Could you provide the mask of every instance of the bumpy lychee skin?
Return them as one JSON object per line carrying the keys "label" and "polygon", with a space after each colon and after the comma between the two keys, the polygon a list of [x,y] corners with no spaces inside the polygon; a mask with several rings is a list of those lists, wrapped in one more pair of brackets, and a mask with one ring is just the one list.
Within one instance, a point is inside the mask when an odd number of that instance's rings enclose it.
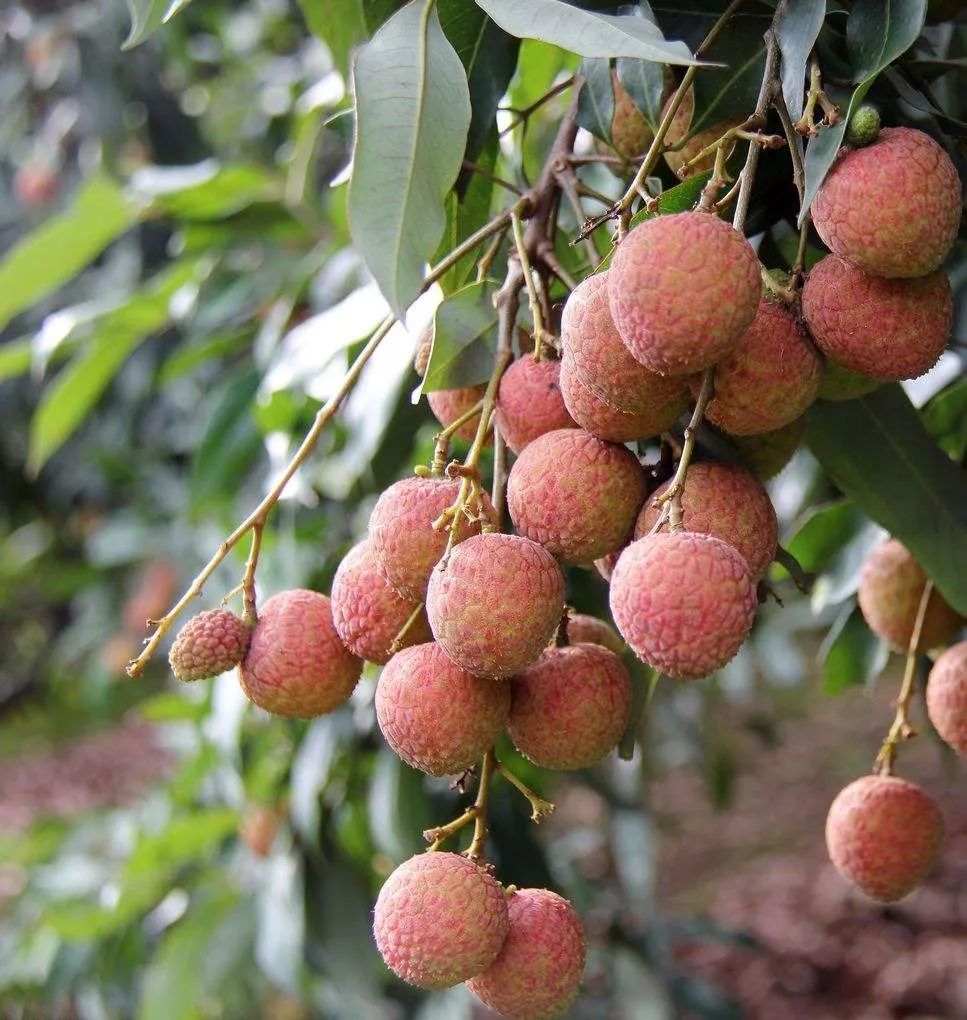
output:
{"label": "bumpy lychee skin", "polygon": [[[417,602],[400,596],[378,572],[371,541],[367,539],[353,547],[342,560],[333,579],[331,595],[331,605],[334,624],[341,640],[354,655],[379,665],[385,664],[391,657],[391,645],[418,606]],[[405,647],[430,640],[429,625],[422,611],[407,630],[400,646]]]}
{"label": "bumpy lychee skin", "polygon": [[840,873],[870,897],[883,902],[893,902],[906,896],[922,882],[937,861],[943,836],[943,821],[936,802],[915,784],[893,776],[868,775],[856,780],[839,793],[831,805],[826,824],[826,842],[831,861]]}
{"label": "bumpy lychee skin", "polygon": [[761,291],[760,267],[756,254],[745,238],[725,222],[705,212],[688,212],[655,217],[635,227],[617,248],[608,277],[609,302],[615,326],[636,360],[658,374],[683,375],[701,371],[731,353],[756,314]]}
{"label": "bumpy lychee skin", "polygon": [[926,690],[926,705],[929,718],[942,739],[962,756],[967,756],[967,640],[954,645],[941,654],[931,669]]}
{"label": "bumpy lychee skin", "polygon": [[953,316],[952,292],[946,275],[939,270],[927,276],[910,279],[885,279],[870,275],[834,254],[815,264],[808,277],[802,293],[802,310],[809,330],[819,348],[842,367],[880,381],[916,378],[932,368],[942,353],[950,333]]}
{"label": "bumpy lychee skin", "polygon": [[505,942],[509,929],[507,897],[501,886],[487,871],[460,855],[447,852],[432,852],[414,856],[394,870],[380,890],[374,910],[374,934],[377,947],[388,967],[405,982],[426,989],[440,989],[452,986],[480,974],[493,963]]}
{"label": "bumpy lychee skin", "polygon": [[221,608],[202,612],[189,619],[178,633],[169,653],[169,662],[176,679],[186,682],[215,677],[237,665],[244,659],[252,632],[237,615],[226,609]]}
{"label": "bumpy lychee skin", "polygon": [[585,964],[586,940],[580,919],[568,901],[547,889],[520,889],[511,896],[508,904],[509,924],[507,939],[498,956],[488,969],[467,983],[473,994],[491,1009],[503,1016],[524,1020],[546,1020],[563,1015],[579,991]]}
{"label": "bumpy lychee skin", "polygon": [[558,770],[571,770],[589,767],[600,761],[616,747],[627,724],[631,705],[631,686],[627,671],[617,654],[593,643],[548,648],[536,662],[512,679],[512,703],[508,725],[509,735],[519,751],[541,767]]}
{"label": "bumpy lychee skin", "polygon": [[774,431],[755,436],[741,437],[733,437],[732,442],[740,456],[744,465],[758,478],[763,481],[769,480],[779,474],[792,458],[804,438],[806,425],[806,417],[801,417],[781,428]]}
{"label": "bumpy lychee skin", "polygon": [[509,677],[534,662],[560,623],[564,602],[564,578],[554,558],[542,546],[524,537],[490,533],[473,537],[453,549],[446,567],[433,570],[427,595],[427,610],[433,634],[451,660],[472,674],[483,677]]}
{"label": "bumpy lychee skin", "polygon": [[472,766],[493,744],[507,720],[510,704],[510,685],[505,681],[473,676],[452,662],[434,641],[406,649],[394,656],[380,674],[375,697],[376,716],[384,738],[405,763],[429,775],[440,776],[458,773]]}
{"label": "bumpy lychee skin", "polygon": [[319,592],[297,589],[279,593],[267,600],[261,608],[246,657],[239,667],[239,678],[244,692],[253,703],[276,715],[295,718],[310,718],[333,711],[347,700],[355,687],[362,670],[362,661],[343,645],[333,623],[330,600]]}
{"label": "bumpy lychee skin", "polygon": [[834,165],[811,205],[815,228],[831,251],[870,273],[883,277],[916,277],[928,274],[939,268],[956,238],[961,216],[961,187],[957,172],[947,153],[930,137],[916,128],[882,128],[875,143],[844,153]]}
{"label": "bumpy lychee skin", "polygon": [[563,563],[587,564],[621,547],[629,539],[638,512],[646,495],[645,476],[638,459],[625,447],[603,441],[579,429],[561,429],[541,436],[528,446],[516,461],[509,475],[507,487],[508,508],[517,533],[538,542]]}
{"label": "bumpy lychee skin", "polygon": [[506,443],[515,454],[520,454],[527,445],[539,436],[557,429],[577,428],[567,409],[560,390],[560,362],[546,357],[537,362],[531,355],[525,355],[514,362],[505,372],[499,386],[496,413],[497,425]]}
{"label": "bumpy lychee skin", "polygon": [[835,401],[850,400],[867,394],[880,387],[880,382],[844,368],[831,359],[826,359],[819,394],[820,399]]}
{"label": "bumpy lychee skin", "polygon": [[[414,477],[395,482],[379,498],[372,512],[369,523],[369,534],[378,571],[396,591],[407,598],[418,601],[424,600],[430,575],[445,550],[448,537],[447,530],[434,530],[432,526],[443,511],[455,503],[461,483],[457,480]],[[480,524],[462,518],[456,540],[461,541],[479,532]],[[485,509],[490,510],[490,502],[485,500]]]}
{"label": "bumpy lychee skin", "polygon": [[[888,539],[870,551],[861,569],[858,592],[859,606],[870,629],[894,651],[904,652],[908,649],[927,577],[926,573],[910,552],[897,539]],[[926,650],[942,645],[954,635],[962,622],[960,616],[935,589],[930,596],[920,636],[919,649]]]}
{"label": "bumpy lychee skin", "polygon": [[625,643],[608,623],[596,617],[586,614],[570,613],[567,620],[566,631],[567,640],[570,644],[589,643],[599,645],[619,655],[625,651]]}
{"label": "bumpy lychee skin", "polygon": [[667,534],[662,532],[633,541],[621,555],[611,577],[610,598],[612,614],[619,632],[642,660],[664,674],[681,679],[700,678],[718,670],[732,659],[748,635],[754,619],[757,602],[755,583],[745,559],[734,547],[712,536],[689,532]]}
{"label": "bumpy lychee skin", "polygon": [[[776,513],[766,490],[753,475],[737,466],[723,463],[703,462],[690,465],[681,497],[683,526],[686,531],[711,535],[730,544],[743,555],[755,580],[761,580],[775,555],[778,541],[778,523]],[[635,529],[635,538],[640,538],[649,533],[661,514],[650,498],[640,513]],[[656,496],[665,492],[670,484],[666,482],[656,492]]]}

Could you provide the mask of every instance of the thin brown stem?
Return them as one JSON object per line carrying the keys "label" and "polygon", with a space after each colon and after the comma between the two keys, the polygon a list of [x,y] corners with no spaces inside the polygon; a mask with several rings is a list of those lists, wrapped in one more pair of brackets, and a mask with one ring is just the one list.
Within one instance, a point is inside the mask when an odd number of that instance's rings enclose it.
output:
{"label": "thin brown stem", "polygon": [[255,574],[260,554],[264,529],[264,521],[258,521],[253,524],[250,550],[241,587],[243,599],[243,620],[250,627],[254,627],[257,622],[257,615],[255,581]]}
{"label": "thin brown stem", "polygon": [[480,767],[480,774],[477,795],[473,806],[474,814],[474,830],[471,843],[465,855],[471,860],[481,864],[485,859],[485,845],[488,829],[486,814],[488,805],[492,778],[496,767],[495,751],[491,750],[485,754]]}
{"label": "thin brown stem", "polygon": [[531,115],[556,96],[575,84],[576,76],[573,76],[555,85],[544,94],[528,106],[520,110],[508,107],[503,110],[512,114],[515,118],[511,124],[500,132],[499,136],[502,137],[521,124],[525,124]]}
{"label": "thin brown stem", "polygon": [[537,824],[554,811],[555,805],[541,798],[502,763],[496,761],[496,771],[527,799],[531,807],[531,820]]}
{"label": "thin brown stem", "polygon": [[450,441],[453,435],[461,428],[480,414],[483,408],[483,398],[434,436],[434,453],[431,468],[431,473],[437,476],[442,473],[447,460]]}
{"label": "thin brown stem", "polygon": [[446,842],[469,824],[476,820],[478,812],[476,805],[472,805],[456,818],[445,825],[425,830],[423,834],[424,839],[431,844],[426,852],[435,852],[441,849]]}
{"label": "thin brown stem", "polygon": [[463,169],[479,175],[518,196],[522,195],[522,189],[515,184],[502,178],[485,168],[468,160],[464,160],[462,164]]}
{"label": "thin brown stem", "polygon": [[402,649],[408,633],[424,611],[424,603],[420,602],[414,609],[408,618],[394,638],[389,649],[390,654],[394,655]]}
{"label": "thin brown stem", "polygon": [[517,256],[520,261],[524,284],[526,288],[533,325],[533,331],[535,347],[535,359],[540,360],[546,342],[543,315],[527,248],[525,244],[522,224],[519,214],[514,213],[512,217],[512,228]]}

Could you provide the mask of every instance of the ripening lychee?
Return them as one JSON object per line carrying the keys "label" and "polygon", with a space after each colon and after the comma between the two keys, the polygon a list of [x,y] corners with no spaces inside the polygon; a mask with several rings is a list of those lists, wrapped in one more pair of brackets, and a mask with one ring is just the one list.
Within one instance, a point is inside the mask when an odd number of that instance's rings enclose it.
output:
{"label": "ripening lychee", "polygon": [[[431,571],[443,555],[448,539],[448,531],[444,529],[435,530],[432,525],[446,509],[456,502],[460,488],[460,480],[413,476],[396,482],[383,492],[373,509],[369,522],[369,535],[378,571],[402,596],[417,601],[424,600]],[[461,541],[480,532],[480,523],[461,516],[456,541]],[[493,511],[488,499],[484,495],[484,509],[488,513]]]}
{"label": "ripening lychee", "polygon": [[840,873],[873,899],[889,903],[903,898],[921,883],[937,861],[943,836],[943,822],[939,809],[933,799],[915,784],[893,776],[869,775],[856,780],[841,791],[832,803],[826,822],[826,842],[831,861]]}
{"label": "ripening lychee", "polygon": [[510,688],[507,681],[476,677],[454,664],[434,641],[406,649],[394,656],[382,671],[375,694],[376,717],[385,739],[405,763],[425,773],[437,776],[459,773],[473,765],[493,744],[506,722],[510,706]]}
{"label": "ripening lychee", "polygon": [[[890,538],[874,548],[868,553],[861,569],[858,592],[859,606],[870,629],[894,651],[904,652],[908,649],[923,593],[928,577],[919,563],[899,540]],[[961,624],[961,618],[935,588],[929,599],[920,636],[919,649],[926,650],[942,645],[955,633]]]}
{"label": "ripening lychee", "polygon": [[[693,176],[713,168],[715,160],[715,152],[710,153],[698,161],[683,174],[683,166],[708,146],[715,142],[729,129],[741,123],[741,118],[734,118],[719,122],[697,132],[679,147],[680,143],[688,136],[694,114],[694,90],[691,86],[687,91],[673,118],[665,137],[666,150],[664,154],[665,162],[677,176]],[[730,156],[736,144],[733,139],[726,152],[726,159]]]}
{"label": "ripening lychee", "polygon": [[[382,665],[392,656],[391,645],[420,603],[402,596],[378,573],[371,540],[367,539],[354,546],[341,561],[333,580],[331,594],[331,605],[334,624],[341,640],[352,653],[368,661]],[[425,612],[421,611],[407,629],[401,640],[401,648],[418,644],[431,639]]]}
{"label": "ripening lychee", "polygon": [[545,356],[539,361],[526,354],[512,363],[501,379],[497,399],[496,422],[502,436],[512,451],[518,455],[531,442],[539,436],[557,429],[575,428],[576,424],[568,413],[560,389],[560,362]]}
{"label": "ripening lychee", "polygon": [[616,153],[625,160],[632,160],[643,155],[650,145],[654,137],[654,132],[651,126],[621,82],[616,71],[612,70],[614,97],[614,109],[611,126],[611,143]]}
{"label": "ripening lychee", "polygon": [[480,974],[494,962],[508,935],[508,904],[504,890],[488,871],[459,854],[435,851],[416,855],[395,869],[381,888],[374,910],[374,935],[378,950],[388,967],[405,982],[426,989],[440,989],[452,986]]}
{"label": "ripening lychee", "polygon": [[636,540],[623,551],[611,577],[610,598],[612,615],[620,633],[641,659],[663,674],[682,679],[704,677],[731,661],[751,630],[757,604],[756,587],[745,558],[729,544],[711,536],[691,532],[659,533]]}
{"label": "ripening lychee", "polygon": [[850,400],[867,394],[881,386],[880,382],[844,368],[831,359],[827,358],[825,364],[819,392],[819,398],[833,401]]}
{"label": "ripening lychee", "polygon": [[599,645],[616,653],[620,654],[625,651],[625,645],[623,641],[613,628],[605,621],[587,614],[569,613],[566,626],[566,636],[569,644],[589,643]]}
{"label": "ripening lychee", "polygon": [[812,202],[811,211],[816,230],[831,251],[870,273],[882,277],[920,277],[939,268],[956,238],[961,216],[961,185],[955,166],[946,152],[926,134],[913,128],[883,128],[873,144],[846,152],[835,163]]}
{"label": "ripening lychee", "polygon": [[577,994],[583,977],[586,949],[586,940],[580,919],[567,899],[545,889],[521,889],[514,892],[508,903],[509,926],[506,941],[495,961],[480,975],[467,982],[468,987],[478,999],[500,1015],[518,1020],[549,1020],[564,1014]]}
{"label": "ripening lychee", "polygon": [[517,459],[509,475],[507,486],[507,505],[516,530],[519,534],[538,542],[562,562],[574,564],[590,564],[596,559],[620,548],[630,538],[638,511],[646,495],[645,475],[638,459],[625,447],[603,441],[580,429],[563,429],[547,433],[532,442]]}
{"label": "ripening lychee", "polygon": [[781,428],[761,435],[742,437],[731,437],[732,444],[739,454],[743,464],[760,480],[765,481],[777,476],[789,462],[799,447],[805,434],[806,420],[804,416]]}
{"label": "ripening lychee", "polygon": [[215,677],[241,663],[247,650],[252,631],[235,613],[223,608],[201,612],[189,619],[178,633],[169,653],[169,662],[176,679],[186,682]]}
{"label": "ripening lychee", "polygon": [[[487,386],[482,384],[472,386],[426,392],[426,398],[431,410],[441,426],[447,427],[473,408],[483,397]],[[413,366],[419,376],[424,377],[432,351],[433,329],[432,324],[423,332]],[[473,442],[480,419],[479,413],[459,427],[452,435],[466,442]]]}
{"label": "ripening lychee", "polygon": [[534,662],[559,625],[564,606],[564,578],[553,556],[539,544],[523,537],[489,532],[471,538],[454,548],[446,565],[433,569],[427,595],[427,610],[433,635],[454,662],[478,677],[509,677]]}
{"label": "ripening lychee", "polygon": [[950,647],[940,655],[931,669],[926,690],[926,705],[929,718],[941,738],[960,755],[967,756],[967,640]]}
{"label": "ripening lychee", "polygon": [[558,771],[586,768],[599,762],[616,747],[628,722],[631,705],[631,687],[627,670],[618,655],[597,644],[584,643],[546,649],[536,662],[516,675],[511,682],[512,702],[507,727],[512,741],[520,752],[540,766]]}
{"label": "ripening lychee", "polygon": [[819,348],[844,368],[881,381],[916,378],[932,368],[942,354],[951,330],[953,314],[952,292],[946,275],[939,270],[927,276],[910,279],[886,279],[870,275],[834,254],[816,264],[810,272],[802,293],[802,310],[809,330]]}
{"label": "ripening lychee", "polygon": [[706,212],[686,212],[655,217],[636,226],[617,247],[608,276],[609,304],[616,328],[635,358],[656,373],[682,376],[703,370],[732,352],[756,314],[761,291],[760,265],[754,251],[745,238],[724,221]]}
{"label": "ripening lychee", "polygon": [[333,711],[347,700],[355,687],[362,670],[362,660],[348,651],[339,638],[333,622],[330,601],[325,595],[309,590],[297,589],[279,593],[267,600],[260,610],[245,659],[239,666],[239,679],[244,692],[253,703],[276,715],[298,718],[310,718]]}
{"label": "ripening lychee", "polygon": [[[778,542],[778,520],[769,496],[762,484],[748,472],[736,465],[712,462],[702,462],[689,465],[681,495],[682,523],[686,531],[711,535],[728,543],[740,552],[745,559],[755,580],[761,580],[775,555]],[[635,538],[640,538],[649,533],[660,516],[660,510],[650,498],[640,513],[635,529]],[[665,482],[654,495],[663,495],[671,482]]]}

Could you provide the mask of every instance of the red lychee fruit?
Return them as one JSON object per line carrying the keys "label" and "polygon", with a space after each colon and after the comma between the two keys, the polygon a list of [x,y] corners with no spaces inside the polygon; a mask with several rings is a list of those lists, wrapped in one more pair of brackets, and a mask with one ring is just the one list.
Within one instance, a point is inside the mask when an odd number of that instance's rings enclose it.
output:
{"label": "red lychee fruit", "polygon": [[508,903],[504,890],[488,871],[460,855],[447,852],[428,852],[412,857],[394,870],[380,890],[374,911],[374,936],[379,951],[388,967],[405,982],[426,989],[440,989],[452,986],[480,974],[494,962],[508,935]]}
{"label": "red lychee fruit", "polygon": [[589,643],[599,645],[618,654],[625,652],[625,645],[622,639],[608,623],[591,615],[576,613],[569,613],[566,628],[566,636],[569,644]]}
{"label": "red lychee fruit", "polygon": [[967,756],[967,640],[954,645],[941,654],[930,671],[926,692],[926,708],[931,722],[942,739],[962,756]]}
{"label": "red lychee fruit", "polygon": [[802,295],[802,310],[810,332],[820,349],[844,368],[880,381],[910,379],[920,376],[933,367],[943,351],[951,330],[953,311],[952,291],[946,275],[941,271],[913,279],[885,279],[871,275],[832,254],[818,262],[809,273]]}
{"label": "red lychee fruit", "polygon": [[820,399],[835,401],[854,399],[871,392],[880,386],[880,382],[844,368],[831,359],[826,359],[819,394]]}
{"label": "red lychee fruit", "polygon": [[239,679],[244,692],[253,703],[273,714],[296,718],[310,718],[333,711],[349,698],[361,674],[362,661],[343,646],[333,623],[330,600],[324,595],[310,590],[298,589],[279,593],[267,600],[260,610],[258,621],[252,633],[247,655],[239,667]]}
{"label": "red lychee fruit", "polygon": [[491,1009],[503,1016],[531,1020],[545,1020],[563,1015],[577,994],[583,976],[586,950],[586,940],[580,919],[569,902],[562,897],[545,889],[521,889],[513,893],[508,903],[509,929],[504,946],[490,967],[466,984],[473,994]]}
{"label": "red lychee fruit", "polygon": [[870,897],[883,902],[891,902],[903,898],[921,883],[937,861],[943,836],[943,821],[935,801],[915,784],[893,776],[869,775],[856,780],[841,791],[833,802],[826,821],[826,842],[831,861],[840,873]]}
{"label": "red lychee fruit", "polygon": [[879,277],[920,277],[939,268],[957,236],[961,215],[961,187],[957,171],[949,156],[932,138],[917,129],[883,128],[874,144],[845,152],[834,165],[812,203],[811,212],[817,232],[833,253]]}
{"label": "red lychee fruit", "polygon": [[251,629],[238,616],[229,610],[220,608],[199,613],[186,622],[179,632],[169,652],[169,661],[175,678],[184,682],[212,678],[238,665],[245,656],[251,636]]}
{"label": "red lychee fruit", "polygon": [[636,226],[617,247],[608,276],[609,302],[615,326],[634,357],[655,373],[681,376],[701,371],[731,353],[754,318],[761,293],[760,267],[756,254],[745,238],[725,222],[705,212],[687,212],[655,217]]}
{"label": "red lychee fruit", "polygon": [[431,642],[406,649],[394,656],[383,670],[378,682],[375,698],[376,715],[381,731],[389,744],[402,760],[412,767],[433,776],[451,775],[468,769],[491,747],[505,724],[510,707],[510,687],[506,681],[473,676],[452,662],[436,643]]}
{"label": "red lychee fruit", "polygon": [[755,436],[739,437],[732,437],[732,443],[741,458],[744,465],[760,480],[765,481],[777,476],[789,462],[799,447],[805,434],[806,420],[804,416],[775,431]]}
{"label": "red lychee fruit", "polygon": [[495,533],[472,537],[454,548],[445,567],[433,569],[427,595],[427,609],[432,632],[451,660],[474,675],[484,677],[509,677],[534,662],[559,625],[564,606],[564,578],[553,556],[540,545],[524,537]]}
{"label": "red lychee fruit", "polygon": [[611,577],[610,598],[612,614],[619,632],[643,661],[664,674],[682,679],[703,677],[721,668],[732,659],[750,632],[757,606],[756,586],[745,559],[734,547],[712,536],[689,532],[651,534],[632,543],[622,553]]}
{"label": "red lychee fruit", "polygon": [[557,429],[577,428],[568,412],[560,390],[560,362],[546,357],[538,361],[528,354],[513,362],[501,378],[497,400],[496,423],[506,443],[515,454],[520,454],[527,445],[539,436]]}

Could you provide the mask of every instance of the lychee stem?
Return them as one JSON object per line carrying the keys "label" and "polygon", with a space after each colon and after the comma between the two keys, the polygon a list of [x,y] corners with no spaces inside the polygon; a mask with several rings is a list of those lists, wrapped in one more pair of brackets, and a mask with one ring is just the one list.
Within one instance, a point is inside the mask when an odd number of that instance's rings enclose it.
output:
{"label": "lychee stem", "polygon": [[492,749],[484,755],[481,764],[477,796],[473,806],[474,812],[474,830],[471,843],[465,854],[470,860],[479,863],[485,860],[485,845],[488,829],[486,815],[491,783],[496,765],[496,757]]}
{"label": "lychee stem", "polygon": [[247,626],[254,627],[258,619],[257,615],[255,581],[255,574],[261,549],[262,540],[264,529],[264,519],[253,523],[251,544],[241,587],[243,600],[243,608],[242,619]]}
{"label": "lychee stem", "polygon": [[534,358],[536,362],[541,360],[543,349],[546,343],[544,322],[539,298],[534,281],[533,272],[524,238],[522,222],[519,210],[515,207],[512,211],[512,228],[517,256],[520,261],[523,279],[527,292],[533,325],[534,347]]}
{"label": "lychee stem", "polygon": [[390,654],[394,655],[402,649],[407,634],[424,610],[424,603],[420,602],[414,609],[408,618],[394,638],[389,649]]}
{"label": "lychee stem", "polygon": [[[796,132],[803,135],[814,136],[819,133],[821,125],[832,126],[842,118],[839,109],[829,98],[822,87],[822,80],[821,69],[817,58],[814,53],[810,62],[810,84],[802,117],[793,125]],[[823,112],[823,117],[818,125],[815,120],[815,111],[818,103]]]}
{"label": "lychee stem", "polygon": [[508,769],[503,763],[496,762],[496,771],[500,774],[527,799],[531,807],[531,820],[537,824],[554,811],[556,805],[541,798]]}
{"label": "lychee stem", "polygon": [[465,424],[481,413],[483,406],[482,399],[434,436],[435,447],[431,467],[431,474],[437,477],[442,474],[448,456],[450,440],[455,433]]}
{"label": "lychee stem", "polygon": [[446,842],[477,817],[477,809],[475,805],[471,805],[459,816],[445,825],[425,830],[422,835],[430,844],[426,852],[435,852],[441,849]]}

